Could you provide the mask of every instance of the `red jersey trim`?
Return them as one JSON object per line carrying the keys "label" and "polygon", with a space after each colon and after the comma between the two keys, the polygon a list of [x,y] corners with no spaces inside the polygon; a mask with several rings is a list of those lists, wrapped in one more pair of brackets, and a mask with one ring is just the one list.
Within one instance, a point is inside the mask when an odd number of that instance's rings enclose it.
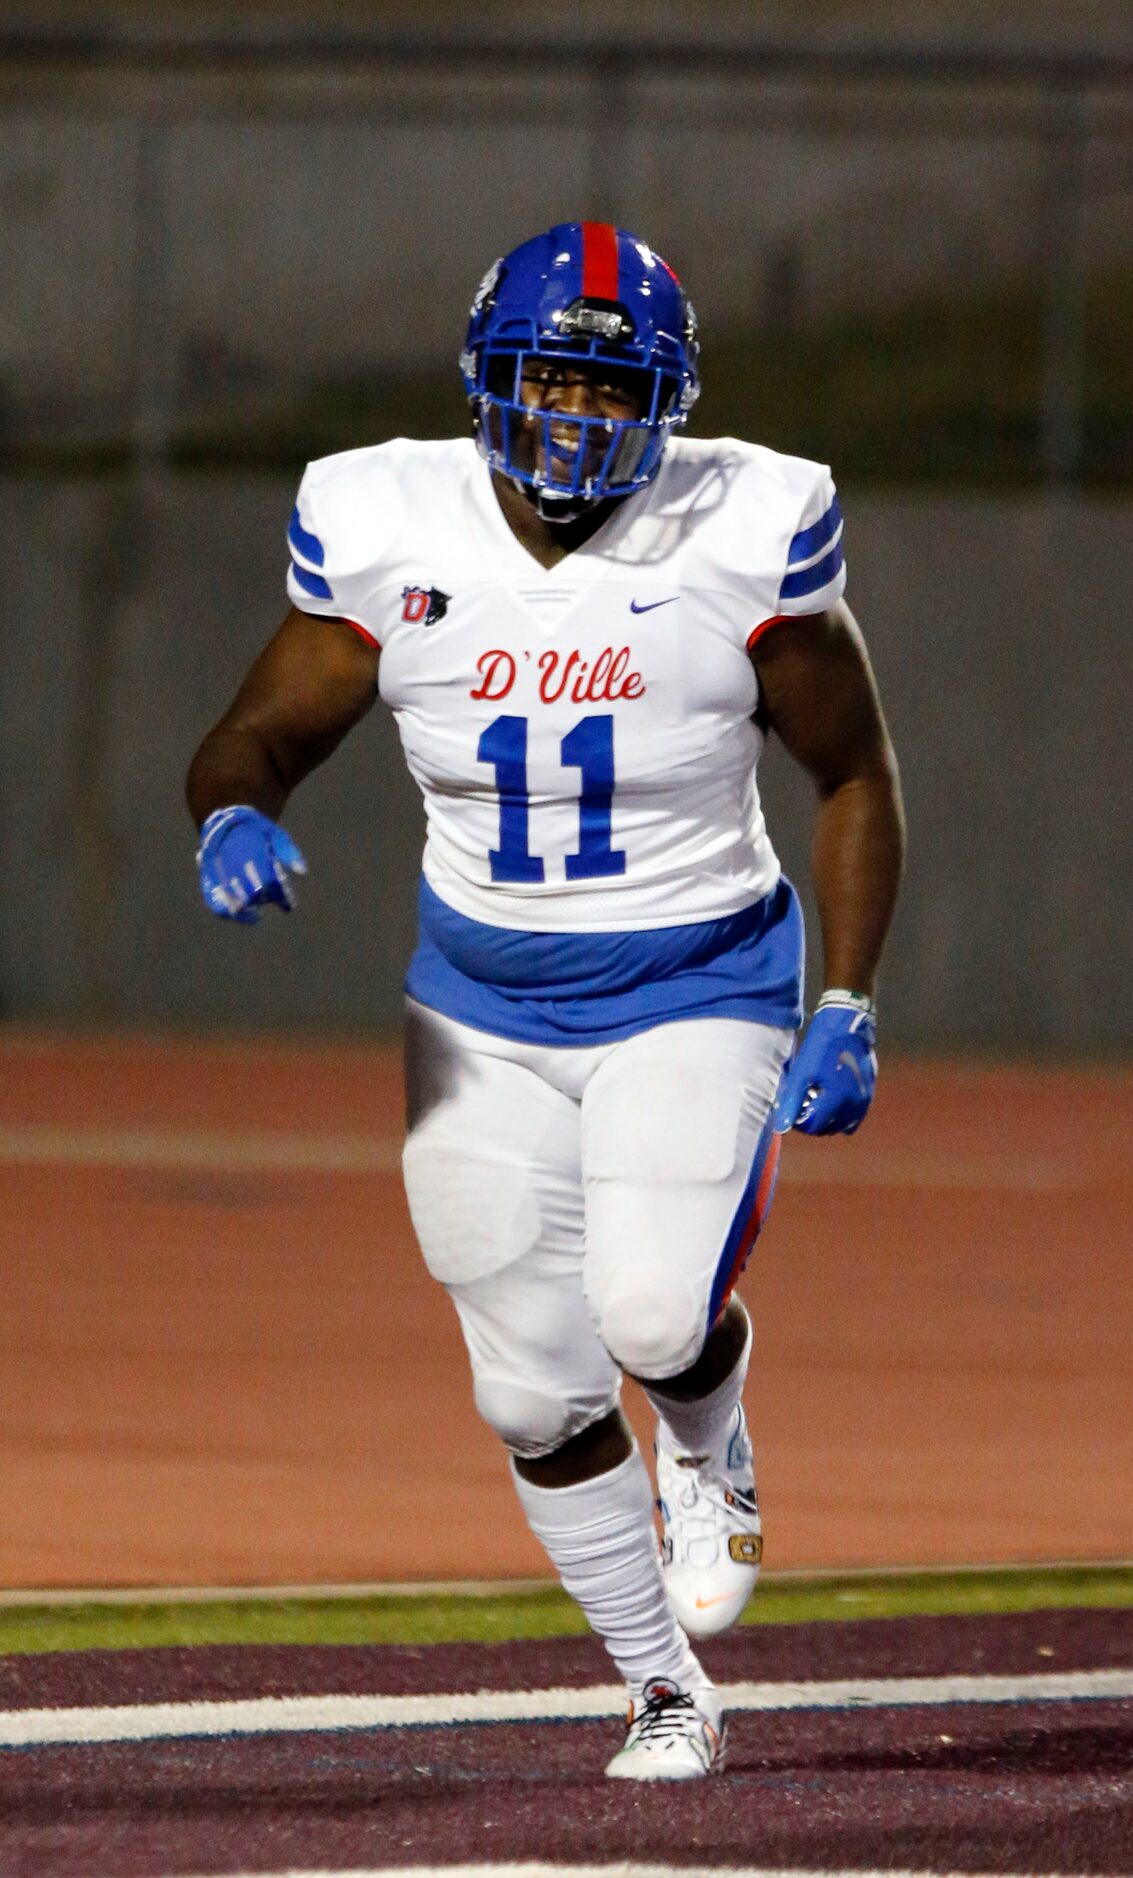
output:
{"label": "red jersey trim", "polygon": [[794,616],[788,615],[776,615],[765,620],[756,626],[749,635],[746,642],[747,649],[751,650],[754,645],[764,632],[774,625]]}
{"label": "red jersey trim", "polygon": [[346,616],[334,616],[351,629],[370,646],[381,651],[381,643],[360,623]]}

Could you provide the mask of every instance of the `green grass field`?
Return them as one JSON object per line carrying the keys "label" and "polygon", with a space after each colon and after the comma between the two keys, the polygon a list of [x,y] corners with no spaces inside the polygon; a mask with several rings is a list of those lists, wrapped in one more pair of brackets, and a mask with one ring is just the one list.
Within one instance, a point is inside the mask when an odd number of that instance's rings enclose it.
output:
{"label": "green grass field", "polygon": [[[504,1595],[482,1593],[253,1599],[136,1602],[0,1605],[0,1654],[211,1644],[417,1644],[460,1641],[503,1641],[582,1634],[587,1628],[577,1607],[558,1588],[521,1586]],[[941,1614],[973,1614],[1059,1608],[1133,1608],[1133,1566],[1074,1566],[1002,1571],[963,1571],[768,1579],[761,1586],[743,1621],[749,1625]]]}

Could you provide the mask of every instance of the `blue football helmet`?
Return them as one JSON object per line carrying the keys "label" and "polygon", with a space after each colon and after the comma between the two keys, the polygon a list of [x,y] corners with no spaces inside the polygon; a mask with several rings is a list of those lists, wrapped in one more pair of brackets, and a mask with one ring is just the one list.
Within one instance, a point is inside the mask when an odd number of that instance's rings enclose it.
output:
{"label": "blue football helmet", "polygon": [[[488,464],[525,488],[546,520],[566,520],[605,498],[628,496],[655,477],[668,435],[683,426],[698,395],[696,317],[676,275],[663,259],[633,234],[601,222],[562,223],[520,245],[490,268],[475,296],[460,365],[473,412],[476,441]],[[560,367],[574,360],[589,377],[599,368],[634,415],[626,418],[585,416],[523,402],[522,384],[532,356]]]}

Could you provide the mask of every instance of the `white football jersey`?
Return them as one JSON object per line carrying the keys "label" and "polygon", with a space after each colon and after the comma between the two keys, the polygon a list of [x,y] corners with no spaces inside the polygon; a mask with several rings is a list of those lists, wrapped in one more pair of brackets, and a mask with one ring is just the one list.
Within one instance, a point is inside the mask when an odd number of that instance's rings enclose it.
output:
{"label": "white football jersey", "polygon": [[746,908],[774,888],[780,868],[765,828],[755,779],[763,737],[754,720],[759,690],[748,652],[761,632],[785,616],[817,613],[838,598],[846,585],[839,506],[827,467],[740,441],[676,439],[669,442],[654,482],[623,502],[590,540],[547,571],[518,543],[499,508],[486,465],[471,440],[391,442],[318,460],[305,473],[290,530],[289,598],[306,612],[345,618],[381,648],[379,690],[395,714],[410,770],[421,788],[427,813],[425,880],[456,912],[488,924],[542,932],[632,931],[717,919]]}

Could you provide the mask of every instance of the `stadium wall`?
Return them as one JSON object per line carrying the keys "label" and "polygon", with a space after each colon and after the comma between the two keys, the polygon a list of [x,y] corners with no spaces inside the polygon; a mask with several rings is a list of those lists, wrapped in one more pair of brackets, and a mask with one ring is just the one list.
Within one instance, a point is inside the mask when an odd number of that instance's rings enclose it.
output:
{"label": "stadium wall", "polygon": [[[250,6],[222,15],[153,5],[129,18],[102,6],[98,28],[0,17],[0,195],[10,236],[0,286],[0,433],[14,450],[80,453],[273,425],[302,388],[340,389],[374,374],[450,365],[472,292],[488,263],[534,229],[583,212],[636,227],[679,267],[709,334],[793,334],[907,305],[1042,286],[1046,374],[1070,380],[1091,348],[1082,282],[1128,268],[1133,225],[1129,37],[1082,29],[1030,59],[1027,32],[1005,33],[998,47],[938,18],[929,43],[881,18],[834,42],[818,16],[753,41],[753,22],[702,22],[679,54],[677,8],[639,7],[623,40],[613,19],[580,39],[579,9],[559,10],[550,39],[536,17],[423,50],[376,15],[318,25],[295,14],[254,25]],[[1053,384],[1044,395],[1076,402],[1072,386]]]}
{"label": "stadium wall", "polygon": [[[0,679],[0,859],[5,887],[0,925],[0,996],[5,1016],[24,1020],[264,1029],[327,1026],[343,1032],[387,1030],[398,1022],[400,978],[411,946],[422,818],[389,715],[380,708],[297,796],[288,818],[312,868],[297,918],[266,920],[255,934],[211,922],[199,904],[181,780],[192,749],[283,612],[283,534],[294,488],[284,475],[152,473],[144,481],[13,478],[0,482],[0,525],[7,541],[6,644]],[[911,833],[910,875],[884,975],[885,1036],[907,1049],[1127,1051],[1133,1046],[1133,1009],[1126,994],[1133,925],[1128,832],[1133,816],[1128,720],[1128,630],[1121,601],[1133,572],[1133,503],[1104,498],[897,496],[846,490],[852,600],[868,633],[903,766]],[[788,869],[801,885],[806,871],[808,784],[774,751],[765,765],[770,822]]]}

